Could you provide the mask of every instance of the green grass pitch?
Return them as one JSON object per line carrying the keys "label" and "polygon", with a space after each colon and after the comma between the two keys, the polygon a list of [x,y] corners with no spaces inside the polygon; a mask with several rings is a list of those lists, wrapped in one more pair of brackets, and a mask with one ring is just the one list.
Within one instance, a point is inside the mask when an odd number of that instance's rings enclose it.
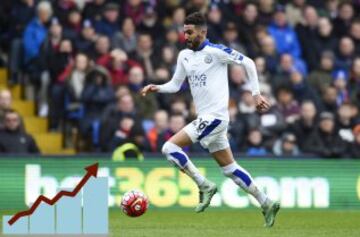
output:
{"label": "green grass pitch", "polygon": [[176,237],[243,237],[259,237],[263,236],[270,237],[281,237],[285,236],[294,237],[338,237],[342,236],[351,237],[360,237],[360,212],[346,211],[302,211],[280,210],[274,227],[270,229],[263,228],[263,218],[260,211],[250,210],[210,210],[200,214],[197,214],[190,210],[170,211],[161,211],[149,210],[144,216],[137,218],[131,218],[126,216],[121,213],[111,212],[110,223],[112,236],[137,237],[163,237],[167,236]]}
{"label": "green grass pitch", "polygon": [[[288,210],[280,210],[274,227],[270,229],[263,228],[263,219],[260,211],[252,210],[224,210],[208,209],[205,213],[197,214],[190,209],[174,210],[150,210],[142,216],[137,218],[131,218],[126,216],[119,210],[112,209],[110,212],[110,236],[129,237],[239,237],[288,237],[360,237],[360,211],[304,210],[300,211]],[[0,215],[15,213],[1,211]]]}

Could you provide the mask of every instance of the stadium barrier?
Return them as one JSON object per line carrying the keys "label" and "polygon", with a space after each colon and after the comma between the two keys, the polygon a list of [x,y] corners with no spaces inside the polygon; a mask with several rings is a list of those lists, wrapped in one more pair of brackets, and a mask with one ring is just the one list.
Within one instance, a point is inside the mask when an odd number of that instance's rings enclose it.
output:
{"label": "stadium barrier", "polygon": [[[100,168],[98,176],[109,176],[109,207],[118,207],[123,193],[134,188],[142,190],[147,194],[150,200],[151,208],[192,208],[198,203],[198,190],[191,180],[182,173],[169,165],[165,158],[151,158],[140,161],[133,159],[127,159],[121,162],[113,161],[106,157],[100,159],[75,157],[67,158],[11,158],[0,158],[0,209],[22,209],[34,202],[41,193],[48,197],[53,197],[59,188],[66,188],[75,186],[84,174],[84,167],[99,161]],[[250,171],[259,187],[264,190],[272,198],[280,201],[283,208],[311,209],[360,209],[360,160],[332,160],[310,159],[262,159],[255,158],[238,160],[240,164]],[[257,205],[256,201],[233,184],[232,180],[225,178],[216,164],[210,157],[203,159],[194,159],[194,162],[207,177],[218,184],[219,191],[211,204],[215,208],[252,208]]]}

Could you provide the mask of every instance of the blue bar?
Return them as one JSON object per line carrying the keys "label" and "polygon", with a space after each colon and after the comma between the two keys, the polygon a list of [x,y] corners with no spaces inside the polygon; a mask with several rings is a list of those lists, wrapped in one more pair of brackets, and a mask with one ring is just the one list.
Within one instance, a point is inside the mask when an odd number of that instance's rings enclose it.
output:
{"label": "blue bar", "polygon": [[6,235],[14,234],[12,235],[28,234],[29,232],[28,227],[28,216],[23,217],[19,218],[14,224],[10,226],[8,223],[8,221],[13,217],[11,216],[3,216],[3,234],[8,234]]}
{"label": "blue bar", "polygon": [[91,177],[83,189],[83,234],[108,234],[108,177],[101,177],[97,178]]}
{"label": "blue bar", "polygon": [[[82,234],[82,209],[81,205],[82,197],[82,192],[80,191],[75,197],[71,197],[65,196],[61,197],[58,201],[56,205],[56,234]],[[59,192],[62,190],[69,191],[73,191],[73,189],[62,189],[57,191]]]}
{"label": "blue bar", "polygon": [[29,233],[32,234],[54,234],[55,232],[55,205],[49,205],[46,203],[42,202],[30,217],[30,229]]}

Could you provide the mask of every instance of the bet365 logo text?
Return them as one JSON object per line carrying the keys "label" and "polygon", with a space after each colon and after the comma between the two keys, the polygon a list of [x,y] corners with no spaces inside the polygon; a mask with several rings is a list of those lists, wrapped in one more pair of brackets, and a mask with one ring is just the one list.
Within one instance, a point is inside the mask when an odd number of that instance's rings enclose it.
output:
{"label": "bet365 logo text", "polygon": [[[144,191],[148,196],[151,205],[159,208],[176,207],[193,207],[197,205],[198,201],[198,190],[193,181],[184,174],[173,168],[169,167],[163,167],[144,169],[136,167],[125,167],[113,168],[101,167],[98,172],[99,177],[108,177],[110,193],[108,202],[110,207],[116,206],[120,206],[122,195],[128,191],[135,188]],[[279,200],[283,208],[326,208],[330,207],[330,181],[325,177],[307,177],[299,176],[295,177],[287,176],[276,177],[264,176],[258,176],[253,178],[260,189],[264,190],[273,200]],[[41,165],[26,165],[25,196],[25,201],[28,206],[31,203],[41,194],[49,196],[55,195],[58,188],[62,188],[71,187],[78,182],[81,177],[70,176],[59,179],[42,171]],[[214,197],[210,206],[218,207],[245,208],[258,205],[255,199],[242,191],[232,180],[225,177],[219,171],[214,169],[207,173],[205,168],[200,168],[200,171],[218,184],[219,191]],[[360,179],[359,177],[357,192],[360,199]]]}

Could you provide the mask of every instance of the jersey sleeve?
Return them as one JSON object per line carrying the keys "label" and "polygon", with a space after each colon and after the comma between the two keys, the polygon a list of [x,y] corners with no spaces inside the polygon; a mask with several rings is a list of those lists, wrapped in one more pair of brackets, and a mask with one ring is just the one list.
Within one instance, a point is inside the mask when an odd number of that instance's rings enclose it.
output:
{"label": "jersey sleeve", "polygon": [[177,63],[174,75],[170,81],[162,85],[160,85],[158,86],[160,94],[161,93],[174,93],[180,90],[181,86],[183,83],[186,77],[186,73],[185,69],[183,65],[182,58],[183,60],[183,55],[180,51],[177,61]]}
{"label": "jersey sleeve", "polygon": [[220,62],[228,64],[236,64],[243,65],[246,71],[248,80],[251,86],[252,90],[252,95],[256,95],[260,94],[259,84],[257,72],[255,64],[253,60],[237,51],[226,47],[224,46],[218,50],[217,51],[217,55],[220,61]]}

